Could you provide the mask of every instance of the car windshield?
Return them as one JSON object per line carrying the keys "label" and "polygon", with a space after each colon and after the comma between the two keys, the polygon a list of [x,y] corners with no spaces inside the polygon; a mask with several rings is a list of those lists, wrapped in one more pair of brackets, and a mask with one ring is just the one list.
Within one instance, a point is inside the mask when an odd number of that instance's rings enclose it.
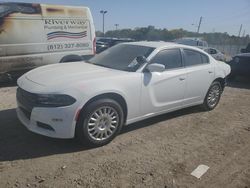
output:
{"label": "car windshield", "polygon": [[146,58],[150,55],[155,48],[150,47],[142,46],[127,44],[119,44],[95,56],[88,61],[96,65],[124,71],[135,71],[139,68],[137,63],[134,63],[136,57],[143,56]]}

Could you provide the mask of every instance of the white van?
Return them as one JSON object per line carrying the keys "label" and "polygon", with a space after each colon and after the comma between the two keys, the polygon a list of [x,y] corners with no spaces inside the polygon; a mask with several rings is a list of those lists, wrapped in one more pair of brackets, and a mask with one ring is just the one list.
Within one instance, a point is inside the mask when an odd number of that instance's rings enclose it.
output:
{"label": "white van", "polygon": [[21,3],[0,3],[0,79],[20,71],[32,69],[36,67],[48,64],[63,62],[81,61],[84,56],[90,56],[95,54],[95,39],[95,30],[91,13],[88,7],[63,6],[39,4]]}

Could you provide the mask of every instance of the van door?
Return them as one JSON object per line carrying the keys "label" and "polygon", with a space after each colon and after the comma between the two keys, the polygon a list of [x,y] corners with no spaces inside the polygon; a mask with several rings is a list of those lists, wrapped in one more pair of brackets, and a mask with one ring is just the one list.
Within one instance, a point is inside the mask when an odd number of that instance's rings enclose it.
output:
{"label": "van door", "polygon": [[5,56],[5,48],[3,48],[0,44],[0,57],[3,56]]}

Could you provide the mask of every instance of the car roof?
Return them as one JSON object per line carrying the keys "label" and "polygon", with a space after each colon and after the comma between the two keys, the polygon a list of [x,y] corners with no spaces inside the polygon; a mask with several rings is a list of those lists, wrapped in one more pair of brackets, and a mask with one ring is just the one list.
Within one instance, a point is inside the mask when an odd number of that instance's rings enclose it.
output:
{"label": "car roof", "polygon": [[204,52],[204,51],[196,47],[180,44],[170,42],[166,42],[160,41],[161,42],[151,41],[142,41],[138,42],[134,42],[124,43],[122,44],[127,44],[134,45],[150,47],[155,48],[186,48],[195,50],[199,51]]}

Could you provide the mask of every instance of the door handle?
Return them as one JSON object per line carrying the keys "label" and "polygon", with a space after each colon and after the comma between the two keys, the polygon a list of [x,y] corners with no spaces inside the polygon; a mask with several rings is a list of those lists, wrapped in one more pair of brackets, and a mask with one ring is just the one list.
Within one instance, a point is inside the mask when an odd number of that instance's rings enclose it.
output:
{"label": "door handle", "polygon": [[184,78],[179,78],[180,81],[184,81],[186,79]]}
{"label": "door handle", "polygon": [[212,74],[214,72],[212,71],[208,71],[209,74]]}

